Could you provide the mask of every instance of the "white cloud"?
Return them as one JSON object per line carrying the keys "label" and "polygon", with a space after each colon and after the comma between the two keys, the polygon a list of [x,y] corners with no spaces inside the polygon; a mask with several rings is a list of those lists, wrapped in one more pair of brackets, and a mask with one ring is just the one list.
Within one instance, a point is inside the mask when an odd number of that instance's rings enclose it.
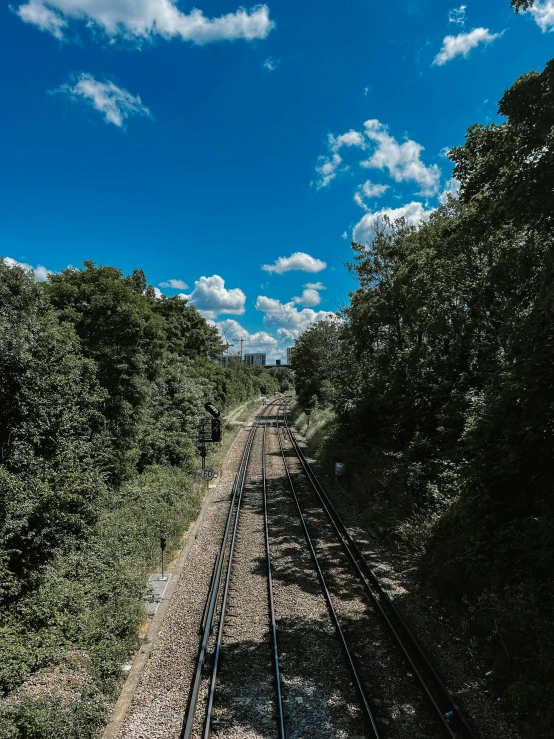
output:
{"label": "white cloud", "polygon": [[251,333],[237,321],[233,319],[226,319],[218,322],[208,321],[217,327],[224,342],[230,344],[229,350],[230,354],[235,354],[239,352],[240,348],[240,339],[244,339],[243,346],[243,353],[250,353],[265,352],[268,360],[280,358],[285,354],[284,348],[276,338],[266,331],[259,331]]}
{"label": "white cloud", "polygon": [[64,38],[63,29],[67,27],[67,21],[60,15],[52,10],[41,2],[34,2],[32,1],[19,7],[17,13],[24,22],[34,25],[43,31],[50,33],[59,40]]}
{"label": "white cloud", "polygon": [[452,195],[454,198],[458,197],[460,187],[460,183],[456,178],[452,177],[445,184],[445,188],[441,194],[440,194],[438,199],[440,204],[445,204],[448,199],[448,195]]}
{"label": "white cloud", "polygon": [[269,327],[278,327],[277,333],[279,337],[285,340],[291,341],[298,337],[301,333],[313,323],[326,318],[335,317],[334,313],[326,311],[315,311],[310,308],[304,308],[300,311],[294,306],[294,302],[282,303],[276,299],[269,298],[265,296],[258,296],[256,303],[256,309],[264,313],[264,324]]}
{"label": "white cloud", "polygon": [[341,236],[345,241],[348,237],[348,233],[347,235],[346,229]]}
{"label": "white cloud", "polygon": [[343,160],[336,152],[331,157],[323,156],[318,157],[318,165],[315,169],[318,179],[311,183],[313,185],[319,190],[328,186],[332,180],[336,177],[337,171]]}
{"label": "white cloud", "polygon": [[237,321],[233,319],[227,319],[213,323],[218,329],[222,337],[225,336],[229,343],[233,340],[238,340],[242,339],[251,343],[274,346],[278,343],[276,338],[264,331],[256,332],[252,334]]}
{"label": "white cloud", "polygon": [[242,315],[245,311],[246,296],[240,288],[226,289],[224,280],[217,274],[210,277],[201,276],[196,282],[191,295],[179,294],[182,299],[188,300],[190,304],[194,305],[205,318],[214,318],[220,314]]}
{"label": "white cloud", "polygon": [[157,287],[152,288],[154,289],[155,296],[157,299],[161,299],[163,296],[163,295],[162,291]]}
{"label": "white cloud", "polygon": [[269,57],[263,62],[262,67],[263,68],[270,72],[275,70],[279,65],[281,60],[279,59],[274,59],[271,57]]}
{"label": "white cloud", "polygon": [[152,117],[148,108],[143,105],[139,96],[134,96],[129,92],[109,81],[101,82],[93,78],[91,74],[83,73],[78,76],[74,85],[66,84],[54,91],[69,95],[74,100],[82,99],[94,109],[103,114],[105,121],[113,124],[120,128],[124,127],[125,120],[131,116],[139,116]]}
{"label": "white cloud", "polygon": [[433,209],[426,210],[421,203],[415,201],[396,209],[384,208],[373,213],[366,213],[353,229],[353,240],[362,244],[369,243],[374,238],[377,226],[383,224],[385,216],[391,223],[403,217],[409,225],[417,225],[422,221],[427,220],[433,211]]}
{"label": "white cloud", "polygon": [[366,182],[359,186],[354,196],[354,201],[367,212],[369,208],[364,201],[364,198],[375,198],[380,197],[388,190],[390,186],[386,185],[375,184],[368,180]]}
{"label": "white cloud", "polygon": [[[391,177],[397,182],[413,180],[420,185],[420,195],[436,195],[440,178],[440,171],[437,165],[425,166],[420,157],[423,146],[409,139],[400,144],[395,138],[388,133],[388,127],[377,120],[373,119],[364,123],[365,138],[360,132],[353,129],[336,137],[329,133],[328,138],[328,154],[320,156],[316,168],[317,179],[312,184],[318,189],[326,187],[337,175],[338,171],[345,171],[348,167],[341,168],[343,160],[338,152],[344,147],[353,147],[364,150],[370,146],[367,139],[374,145],[373,154],[367,159],[359,162],[361,166],[367,168],[386,169]],[[386,187],[381,185],[373,185],[373,197],[377,195],[375,188]]]}
{"label": "white cloud", "polygon": [[177,279],[169,279],[169,280],[159,283],[159,287],[184,290],[188,288],[188,286],[183,280]]}
{"label": "white cloud", "polygon": [[311,306],[316,306],[321,302],[321,298],[317,290],[312,288],[307,288],[303,290],[302,296],[297,297],[293,297],[294,304],[295,303],[306,307]]}
{"label": "white cloud", "polygon": [[289,271],[298,270],[313,273],[319,272],[326,268],[326,262],[313,257],[306,253],[301,252],[297,252],[288,257],[279,257],[273,265],[268,264],[262,265],[262,270],[266,271],[270,273],[282,274]]}
{"label": "white cloud", "polygon": [[453,8],[449,10],[448,17],[449,22],[462,27],[465,25],[466,5],[462,5],[458,8]]}
{"label": "white cloud", "polygon": [[365,132],[367,137],[377,145],[370,158],[360,163],[365,168],[387,169],[391,177],[397,182],[413,180],[421,186],[420,194],[429,195],[436,193],[440,178],[440,171],[436,163],[427,168],[420,159],[420,155],[424,147],[416,142],[409,139],[399,144],[395,138],[388,133],[388,127],[377,120],[372,118],[364,123]]}
{"label": "white cloud", "polygon": [[353,129],[336,137],[329,133],[328,140],[329,146],[332,151],[339,151],[344,146],[354,146],[360,148],[365,148],[365,141],[363,135]]}
{"label": "white cloud", "polygon": [[342,147],[350,147],[365,148],[366,144],[365,140],[362,134],[352,128],[351,130],[336,137],[331,134],[328,135],[327,139],[330,155],[323,155],[318,158],[318,165],[315,170],[318,177],[312,185],[319,189],[327,187],[332,180],[336,177],[338,169],[342,163],[342,158],[338,153]]}
{"label": "white cloud", "polygon": [[26,263],[21,263],[10,257],[3,257],[4,262],[7,266],[11,268],[16,267],[20,267],[27,271],[33,272],[34,278],[38,281],[46,281],[47,277],[52,272],[41,265],[37,265],[37,267],[34,267]]}
{"label": "white cloud", "polygon": [[537,1],[529,10],[535,21],[539,26],[543,32],[554,31],[554,0],[547,0],[543,3]]}
{"label": "white cloud", "polygon": [[276,25],[269,19],[269,8],[265,5],[258,5],[250,9],[240,8],[235,12],[214,18],[206,18],[201,10],[194,8],[188,13],[181,12],[174,0],[31,0],[17,8],[16,12],[22,20],[52,34],[62,40],[69,21],[83,22],[85,26],[93,32],[98,31],[112,41],[118,37],[138,43],[160,37],[167,39],[178,37],[198,45],[225,40],[252,40],[265,38]]}
{"label": "white cloud", "polygon": [[436,66],[441,66],[457,56],[467,57],[470,50],[476,47],[481,43],[487,44],[500,37],[503,33],[491,34],[487,28],[476,28],[468,33],[463,33],[456,36],[446,36],[443,40],[443,45],[440,51],[435,57],[432,64]]}
{"label": "white cloud", "polygon": [[326,289],[324,285],[320,282],[316,282],[314,283],[306,283],[303,287],[308,289],[319,290],[324,290]]}

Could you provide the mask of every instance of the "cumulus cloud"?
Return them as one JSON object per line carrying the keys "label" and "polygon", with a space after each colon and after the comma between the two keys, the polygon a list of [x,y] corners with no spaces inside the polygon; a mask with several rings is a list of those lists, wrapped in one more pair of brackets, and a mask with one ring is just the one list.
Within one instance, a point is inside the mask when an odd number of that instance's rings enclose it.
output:
{"label": "cumulus cloud", "polygon": [[529,10],[535,21],[543,32],[552,32],[554,29],[554,0],[546,0],[546,2],[535,2],[533,6]]}
{"label": "cumulus cloud", "polygon": [[54,91],[68,95],[74,101],[81,100],[104,116],[105,121],[123,129],[125,120],[132,116],[152,117],[148,108],[143,105],[139,96],[134,96],[128,91],[119,87],[110,81],[100,82],[87,73],[81,73],[74,84],[65,84]]}
{"label": "cumulus cloud", "polygon": [[229,341],[242,339],[250,343],[261,344],[270,346],[274,346],[278,343],[276,338],[264,331],[259,331],[252,334],[237,321],[233,319],[226,319],[213,323],[218,329],[222,337],[225,337]]}
{"label": "cumulus cloud", "polygon": [[[345,147],[352,147],[362,150],[372,147],[373,152],[369,158],[359,162],[362,167],[388,170],[389,175],[397,182],[414,180],[420,187],[420,195],[436,195],[440,178],[440,171],[436,164],[427,167],[421,160],[420,155],[424,147],[409,138],[400,144],[388,131],[388,127],[377,120],[373,119],[364,123],[364,135],[353,129],[338,136],[328,134],[328,153],[319,157],[316,169],[316,180],[312,183],[318,190],[327,187],[340,171],[343,171],[349,167],[342,167],[343,160],[339,152]],[[384,192],[385,185],[373,185],[369,181],[360,187],[372,193],[365,197],[375,197]],[[361,205],[363,201],[363,192],[354,199]]]}
{"label": "cumulus cloud", "polygon": [[400,144],[388,131],[388,127],[375,119],[364,122],[365,135],[375,144],[375,148],[370,158],[359,163],[366,168],[386,169],[391,177],[397,182],[408,181],[416,181],[421,189],[419,194],[430,195],[437,193],[440,177],[440,171],[436,163],[428,167],[421,161],[420,155],[425,147],[412,140],[408,139]]}
{"label": "cumulus cloud", "polygon": [[159,287],[184,290],[188,288],[188,286],[183,280],[177,279],[169,279],[169,280],[159,283]]}
{"label": "cumulus cloud", "polygon": [[378,211],[364,215],[354,228],[353,233],[353,237],[354,241],[363,244],[371,242],[375,235],[377,227],[383,223],[386,216],[392,224],[403,217],[409,225],[416,225],[425,220],[427,220],[433,211],[433,209],[426,210],[420,202],[415,201],[395,209],[388,208],[384,208]]}
{"label": "cumulus cloud", "polygon": [[443,40],[443,46],[433,61],[433,65],[438,66],[443,65],[457,56],[461,56],[466,57],[472,49],[483,43],[487,44],[500,37],[503,33],[491,34],[487,28],[476,28],[468,33],[462,33],[456,36],[446,36]]}
{"label": "cumulus cloud", "polygon": [[217,274],[210,277],[201,276],[196,282],[191,295],[179,294],[182,299],[188,300],[190,304],[194,305],[204,317],[213,319],[220,314],[242,315],[245,311],[246,296],[240,288],[226,289],[224,279]]}
{"label": "cumulus cloud", "polygon": [[305,288],[301,296],[292,298],[295,304],[307,307],[317,305],[321,302],[321,298],[317,290],[312,288]]}
{"label": "cumulus cloud", "polygon": [[161,299],[163,296],[163,292],[162,294],[161,290],[157,287],[152,288],[154,289],[155,296],[157,299]]}
{"label": "cumulus cloud", "polygon": [[250,9],[240,8],[236,11],[214,18],[206,18],[202,11],[196,8],[187,13],[181,12],[174,0],[116,0],[109,2],[102,0],[30,0],[15,9],[21,20],[55,36],[59,39],[63,39],[70,21],[81,22],[98,37],[105,36],[111,41],[120,38],[138,43],[160,37],[165,39],[176,38],[199,45],[226,40],[252,40],[265,38],[275,25],[269,18],[269,8],[265,5],[258,5]]}
{"label": "cumulus cloud", "polygon": [[336,137],[329,133],[328,140],[329,146],[332,151],[338,151],[344,146],[348,147],[352,146],[360,148],[365,148],[365,140],[362,134],[354,129],[350,129],[349,131]]}
{"label": "cumulus cloud", "polygon": [[285,352],[282,342],[266,331],[259,331],[251,333],[237,321],[233,319],[226,319],[218,322],[208,321],[217,328],[224,342],[234,346],[229,347],[231,355],[239,351],[240,347],[240,339],[243,339],[243,353],[256,353],[261,352],[266,353],[268,360],[282,358]]}
{"label": "cumulus cloud", "polygon": [[306,283],[303,287],[308,289],[319,290],[324,290],[326,289],[324,285],[320,282],[311,283],[310,281],[310,283]]}
{"label": "cumulus cloud", "polygon": [[317,177],[311,184],[318,189],[326,188],[331,181],[335,178],[343,161],[338,152],[344,147],[350,147],[365,148],[366,144],[364,136],[359,132],[352,129],[347,132],[336,137],[330,133],[327,138],[329,154],[318,157],[318,164],[315,169]]}
{"label": "cumulus cloud", "polygon": [[270,273],[282,274],[289,271],[298,270],[310,273],[316,273],[321,271],[327,267],[326,262],[313,257],[306,253],[301,252],[297,252],[288,257],[279,257],[274,264],[268,264],[262,265],[262,270],[266,271]]}
{"label": "cumulus cloud", "polygon": [[317,177],[312,183],[317,189],[321,189],[327,187],[336,176],[339,168],[343,161],[339,154],[335,153],[331,156],[323,156],[318,157],[318,164],[315,169]]}
{"label": "cumulus cloud", "polygon": [[370,210],[364,201],[365,198],[371,199],[380,197],[389,189],[388,185],[375,184],[368,180],[366,182],[359,186],[354,196],[354,201],[361,207],[366,210]]}
{"label": "cumulus cloud", "polygon": [[346,229],[341,236],[342,238],[342,239],[346,240],[348,237],[348,233],[347,235]]}
{"label": "cumulus cloud", "polygon": [[451,195],[456,198],[458,195],[460,187],[460,183],[456,178],[452,177],[445,184],[445,188],[438,198],[441,204],[445,204],[448,199],[448,195]]}
{"label": "cumulus cloud", "polygon": [[274,59],[271,57],[269,57],[263,62],[262,67],[268,71],[273,71],[278,67],[280,63],[280,59]]}
{"label": "cumulus cloud", "polygon": [[59,40],[64,39],[64,30],[68,24],[66,20],[59,14],[55,12],[41,2],[30,2],[19,7],[17,13],[24,22],[34,25],[41,30],[49,33]]}
{"label": "cumulus cloud", "polygon": [[38,281],[46,281],[47,278],[51,271],[46,269],[44,266],[40,265],[34,267],[26,263],[21,263],[10,257],[3,257],[4,262],[7,266],[11,268],[15,267],[19,267],[25,270],[33,273],[34,278]]}
{"label": "cumulus cloud", "polygon": [[335,317],[334,313],[326,311],[315,311],[310,308],[304,308],[300,311],[295,307],[294,302],[282,303],[278,300],[264,296],[258,296],[256,303],[256,309],[264,313],[264,325],[271,327],[277,327],[277,335],[283,339],[291,341],[295,339],[307,328],[315,322],[327,318]]}
{"label": "cumulus cloud", "polygon": [[448,17],[449,22],[462,27],[465,25],[466,5],[462,5],[458,8],[453,8],[449,10]]}

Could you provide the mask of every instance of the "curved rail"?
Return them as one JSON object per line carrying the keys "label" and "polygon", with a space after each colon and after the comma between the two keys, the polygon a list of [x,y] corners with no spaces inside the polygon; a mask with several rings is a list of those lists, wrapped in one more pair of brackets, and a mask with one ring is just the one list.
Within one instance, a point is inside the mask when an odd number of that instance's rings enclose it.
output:
{"label": "curved rail", "polygon": [[[310,466],[288,422],[287,415],[284,413],[284,425],[293,448],[324,510],[352,564],[360,577],[372,602],[380,613],[418,681],[424,694],[437,716],[446,735],[451,739],[462,737],[469,739],[479,739],[469,724],[464,714],[439,675],[413,633],[384,589],[362,553],[359,547],[352,537]],[[414,660],[414,654],[435,684],[436,699],[421,671]]]}

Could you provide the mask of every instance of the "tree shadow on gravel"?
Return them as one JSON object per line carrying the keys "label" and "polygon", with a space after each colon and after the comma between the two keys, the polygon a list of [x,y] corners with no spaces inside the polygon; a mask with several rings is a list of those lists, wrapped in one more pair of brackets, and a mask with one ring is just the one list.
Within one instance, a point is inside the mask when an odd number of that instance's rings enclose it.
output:
{"label": "tree shadow on gravel", "polygon": [[[432,738],[442,736],[400,652],[370,600],[309,482],[308,482],[293,450],[285,448],[285,454],[294,486],[326,581],[373,713],[381,724],[384,738],[406,736]],[[273,563],[273,581],[286,587],[294,586],[309,595],[322,595],[322,590],[284,469],[280,451],[267,452],[280,465],[282,475],[268,479],[268,500],[270,543]],[[328,671],[331,663],[335,679],[333,687],[348,686],[349,690],[338,698],[343,708],[353,701],[360,706],[360,700],[352,685],[352,677],[333,625],[327,635],[325,650],[314,645],[315,663],[296,667],[305,678],[322,670],[321,662]],[[309,641],[314,627],[322,644],[324,630],[332,623],[329,613],[325,622],[299,623],[286,618],[280,619],[278,625],[280,648],[286,650],[290,639],[291,649],[297,649],[302,640]],[[266,571],[266,557],[260,557],[255,564],[259,572]],[[362,735],[365,728],[365,716],[362,721],[358,719],[357,734]]]}
{"label": "tree shadow on gravel", "polygon": [[[338,737],[369,737],[358,705],[359,701],[351,681],[340,663],[340,652],[334,633],[329,631],[327,622],[319,619],[296,620],[283,618],[278,625],[279,652],[284,719],[287,739],[334,739]],[[274,665],[271,655],[269,632],[266,641],[259,643],[248,641],[223,647],[216,696],[214,716],[218,719],[213,723],[212,735],[223,737],[246,736],[273,739],[277,736],[278,719]]]}

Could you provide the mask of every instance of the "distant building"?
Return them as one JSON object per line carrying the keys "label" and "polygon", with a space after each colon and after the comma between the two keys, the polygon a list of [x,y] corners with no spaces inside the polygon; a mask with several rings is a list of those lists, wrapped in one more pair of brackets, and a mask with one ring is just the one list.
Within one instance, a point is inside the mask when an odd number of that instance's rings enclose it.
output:
{"label": "distant building", "polygon": [[243,363],[247,366],[252,366],[256,365],[261,366],[266,366],[266,353],[246,353],[243,357]]}
{"label": "distant building", "polygon": [[287,364],[290,365],[291,361],[291,356],[293,349],[293,347],[287,347],[286,351],[287,357]]}

